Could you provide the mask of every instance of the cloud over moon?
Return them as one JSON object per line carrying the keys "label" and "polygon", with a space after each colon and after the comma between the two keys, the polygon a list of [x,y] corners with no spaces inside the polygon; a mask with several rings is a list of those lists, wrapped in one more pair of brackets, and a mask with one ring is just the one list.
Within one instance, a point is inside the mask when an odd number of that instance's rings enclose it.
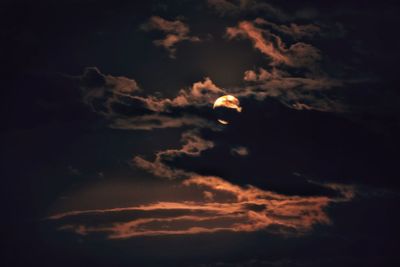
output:
{"label": "cloud over moon", "polygon": [[137,83],[134,79],[103,74],[100,70],[94,67],[85,68],[83,75],[70,77],[77,83],[81,90],[83,102],[92,108],[92,110],[108,119],[112,128],[120,129],[141,130],[149,130],[163,128],[175,128],[184,126],[205,127],[212,127],[213,121],[208,119],[204,110],[211,110],[213,102],[220,96],[225,94],[227,91],[219,87],[208,77],[205,77],[203,81],[194,82],[192,86],[180,89],[174,98],[164,98],[146,94],[139,87]]}

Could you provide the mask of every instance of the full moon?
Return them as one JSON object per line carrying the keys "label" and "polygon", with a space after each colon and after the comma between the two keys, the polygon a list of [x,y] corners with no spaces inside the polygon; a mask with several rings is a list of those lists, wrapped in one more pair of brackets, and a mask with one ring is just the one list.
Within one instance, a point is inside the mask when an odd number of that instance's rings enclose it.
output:
{"label": "full moon", "polygon": [[214,102],[213,109],[221,111],[219,115],[219,117],[225,117],[223,118],[218,118],[218,122],[222,124],[229,124],[229,122],[228,118],[225,118],[232,114],[232,110],[235,113],[240,112],[243,110],[241,109],[239,100],[235,97],[231,95],[225,95],[220,97]]}

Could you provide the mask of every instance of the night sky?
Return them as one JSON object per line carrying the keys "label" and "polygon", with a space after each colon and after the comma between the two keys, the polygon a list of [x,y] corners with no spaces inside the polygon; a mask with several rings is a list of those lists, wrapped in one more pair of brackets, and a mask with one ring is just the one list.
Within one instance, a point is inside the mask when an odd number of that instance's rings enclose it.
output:
{"label": "night sky", "polygon": [[[399,6],[396,1],[238,0],[107,1],[93,0],[37,1],[3,0],[0,4],[1,113],[0,138],[2,212],[1,217],[1,266],[147,266],[232,267],[399,266],[400,186],[399,163],[400,139]],[[232,102],[214,106],[217,98],[228,95]]]}

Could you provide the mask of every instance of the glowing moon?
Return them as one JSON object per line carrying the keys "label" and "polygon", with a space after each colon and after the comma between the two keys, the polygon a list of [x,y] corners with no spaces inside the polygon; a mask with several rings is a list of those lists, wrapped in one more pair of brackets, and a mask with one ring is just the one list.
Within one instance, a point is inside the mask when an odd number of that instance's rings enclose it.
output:
{"label": "glowing moon", "polygon": [[[214,102],[213,109],[220,108],[225,108],[233,110],[237,110],[235,111],[240,112],[243,110],[241,109],[239,100],[235,97],[231,95],[225,95],[220,97]],[[218,119],[218,123],[219,122],[222,124],[226,124],[230,123],[226,120],[220,119]]]}

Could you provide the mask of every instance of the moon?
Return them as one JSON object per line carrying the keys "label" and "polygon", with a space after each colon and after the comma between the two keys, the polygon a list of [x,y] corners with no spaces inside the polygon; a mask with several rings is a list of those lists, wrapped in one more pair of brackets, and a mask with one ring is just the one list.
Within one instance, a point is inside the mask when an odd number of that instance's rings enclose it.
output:
{"label": "moon", "polygon": [[[242,107],[240,107],[240,103],[238,99],[234,96],[230,95],[224,95],[215,100],[213,107],[213,109],[218,109],[222,108],[223,109],[227,109],[231,111],[234,110],[236,110],[236,112],[240,112],[242,111]],[[225,119],[219,118],[218,121],[219,122],[224,125],[229,124],[229,121]]]}

